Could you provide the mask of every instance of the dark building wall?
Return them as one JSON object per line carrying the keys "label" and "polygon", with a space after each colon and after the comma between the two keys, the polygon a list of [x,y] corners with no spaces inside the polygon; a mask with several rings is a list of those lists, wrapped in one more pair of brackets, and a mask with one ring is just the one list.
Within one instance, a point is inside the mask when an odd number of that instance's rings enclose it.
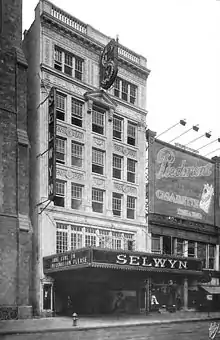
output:
{"label": "dark building wall", "polygon": [[30,298],[31,255],[32,251],[32,236],[31,225],[29,219],[29,144],[27,134],[27,64],[21,46],[21,37],[22,27],[21,23],[22,11],[22,0],[0,0],[1,4],[2,20],[0,27],[0,129],[0,234],[0,318],[10,317],[10,311],[12,307],[16,311],[13,316],[24,317],[31,315]]}

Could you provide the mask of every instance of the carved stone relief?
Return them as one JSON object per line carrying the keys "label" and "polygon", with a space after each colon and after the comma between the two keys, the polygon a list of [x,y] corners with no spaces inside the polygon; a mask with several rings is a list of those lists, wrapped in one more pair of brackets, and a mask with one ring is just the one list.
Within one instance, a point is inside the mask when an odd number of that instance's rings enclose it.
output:
{"label": "carved stone relief", "polygon": [[71,180],[73,179],[80,180],[84,180],[84,174],[73,171],[69,169],[67,170],[68,169],[63,169],[57,168],[56,171],[56,176],[59,177]]}
{"label": "carved stone relief", "polygon": [[95,178],[94,176],[93,180],[93,184],[96,186],[103,188],[105,187],[105,180],[99,178]]}
{"label": "carved stone relief", "polygon": [[126,194],[130,194],[137,195],[137,188],[124,184],[114,182],[114,188],[119,191]]}
{"label": "carved stone relief", "polygon": [[121,153],[126,156],[130,156],[134,158],[137,158],[137,151],[135,150],[130,149],[123,146],[122,145],[114,144],[114,150],[120,153]]}
{"label": "carved stone relief", "polygon": [[72,128],[59,125],[57,125],[57,134],[62,134],[66,135],[66,136],[71,138],[73,137],[79,140],[83,140],[84,136],[85,135],[81,132],[77,130],[73,129]]}
{"label": "carved stone relief", "polygon": [[93,143],[97,146],[103,148],[105,147],[105,140],[99,138],[93,137]]}

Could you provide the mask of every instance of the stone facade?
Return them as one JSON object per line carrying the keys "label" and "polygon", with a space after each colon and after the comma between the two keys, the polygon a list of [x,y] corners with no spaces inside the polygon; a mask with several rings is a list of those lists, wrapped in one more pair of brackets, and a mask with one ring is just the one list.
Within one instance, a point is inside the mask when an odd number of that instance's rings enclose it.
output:
{"label": "stone facade", "polygon": [[1,77],[0,90],[0,143],[1,147],[0,168],[0,223],[1,227],[0,234],[0,246],[1,250],[0,263],[0,319],[4,319],[29,317],[31,313],[30,285],[31,267],[32,236],[29,217],[29,166],[27,128],[27,89],[26,85],[27,77],[27,64],[21,48],[21,31],[22,1],[6,1],[2,0],[2,7],[3,18],[0,29],[0,73]]}
{"label": "stone facade", "polygon": [[[125,242],[126,237],[131,237],[135,250],[147,251],[147,237],[148,233],[145,218],[145,125],[147,112],[145,108],[146,102],[146,81],[150,72],[147,68],[146,59],[119,45],[119,77],[134,85],[136,90],[135,104],[115,97],[113,88],[105,91],[99,89],[99,60],[102,49],[108,43],[109,38],[48,2],[43,0],[39,2],[35,14],[35,20],[30,29],[25,33],[24,48],[29,67],[28,85],[29,91],[29,135],[31,147],[31,217],[33,225],[34,241],[33,253],[36,279],[34,288],[35,304],[36,313],[43,315],[48,314],[44,307],[45,286],[53,285],[50,278],[46,277],[43,272],[43,257],[56,253],[58,245],[57,232],[58,225],[63,225],[70,233],[73,227],[82,232],[82,246],[88,245],[85,240],[87,230],[92,230],[100,234],[106,232],[112,237],[118,232],[122,238],[119,242]],[[48,190],[48,156],[47,152],[48,144],[48,95],[52,86],[65,97],[65,120],[57,120],[57,138],[61,138],[65,144],[65,160],[63,164],[57,163],[56,176],[65,186],[65,202],[64,207],[58,206],[51,202],[47,206]],[[55,45],[73,57],[74,66],[76,57],[83,61],[82,74],[81,79],[60,71],[54,67],[54,57]],[[92,131],[92,111],[96,105],[104,109],[104,133],[100,134]],[[92,148],[104,152],[104,169],[103,174],[92,172]],[[82,126],[72,125],[71,116],[72,108],[71,103],[72,98],[82,103]],[[92,193],[93,188],[102,190],[104,196],[103,207],[103,213],[93,212]],[[83,192],[81,205],[79,209],[72,209],[71,186],[77,184],[82,186]],[[71,146],[72,141],[83,147],[82,164],[80,167],[72,165]],[[118,180],[112,177],[112,154],[122,157],[122,177]],[[122,118],[123,126],[122,138],[118,141],[113,139],[113,115]],[[122,217],[113,216],[112,200],[113,192],[122,196]],[[136,161],[135,179],[134,183],[127,182],[127,165],[128,159]],[[127,196],[134,197],[136,202],[134,219],[128,219],[126,215],[127,207]],[[128,124],[134,123],[136,136],[135,145],[127,144]],[[99,239],[97,235],[94,246],[99,246]],[[68,240],[68,250],[71,245]]]}

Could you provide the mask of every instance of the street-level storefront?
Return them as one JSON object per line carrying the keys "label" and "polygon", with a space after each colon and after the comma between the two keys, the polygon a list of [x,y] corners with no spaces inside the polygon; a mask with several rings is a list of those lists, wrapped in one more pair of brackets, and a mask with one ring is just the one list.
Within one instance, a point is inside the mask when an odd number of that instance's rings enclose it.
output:
{"label": "street-level storefront", "polygon": [[[106,314],[118,312],[129,313],[138,313],[148,311],[154,308],[154,304],[165,305],[180,303],[183,308],[188,308],[188,282],[193,278],[202,277],[201,263],[198,259],[184,258],[160,255],[150,253],[109,250],[96,248],[83,248],[78,250],[50,256],[44,258],[44,273],[48,279],[46,285],[47,289],[43,288],[43,309],[52,310],[57,314],[68,314],[74,312],[82,314]],[[52,282],[50,288],[48,282],[51,278]]]}

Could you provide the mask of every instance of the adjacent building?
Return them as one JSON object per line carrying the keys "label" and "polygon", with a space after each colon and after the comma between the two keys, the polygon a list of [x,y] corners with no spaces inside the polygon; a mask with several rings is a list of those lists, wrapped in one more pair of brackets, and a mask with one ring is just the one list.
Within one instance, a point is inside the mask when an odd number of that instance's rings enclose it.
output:
{"label": "adjacent building", "polygon": [[149,130],[147,131],[148,151],[147,211],[148,226],[151,237],[151,252],[155,254],[165,254],[169,256],[173,255],[187,262],[198,259],[202,262],[203,277],[194,268],[188,276],[186,272],[176,276],[167,275],[152,278],[152,289],[160,303],[167,304],[169,300],[175,302],[178,296],[179,303],[186,308],[209,308],[213,310],[219,309],[220,294],[219,275],[219,158],[215,157],[211,160],[193,152],[188,151],[164,142],[156,138],[156,134]]}
{"label": "adjacent building", "polygon": [[29,145],[27,133],[27,63],[21,48],[22,36],[22,1],[2,0],[0,3],[0,12],[1,16],[0,25],[0,136],[0,250],[0,319],[12,319],[28,317],[32,314],[31,305],[31,275],[32,231],[29,218]]}
{"label": "adjacent building", "polygon": [[[35,19],[29,30],[25,32],[23,45],[28,63],[28,131],[31,148],[30,164],[31,170],[30,196],[31,200],[31,218],[33,226],[34,241],[33,254],[35,267],[34,306],[36,314],[66,313],[70,305],[74,305],[75,311],[79,313],[107,313],[114,310],[114,300],[123,295],[127,312],[140,310],[140,293],[145,284],[142,267],[127,266],[119,265],[130,261],[128,254],[147,251],[150,244],[148,240],[149,236],[145,216],[145,202],[146,104],[146,83],[150,72],[145,58],[118,43],[118,74],[111,88],[100,87],[100,57],[104,48],[112,39],[45,0],[40,0],[35,11]],[[50,162],[54,151],[56,156],[55,164]],[[54,149],[50,150],[50,140],[55,143]],[[55,121],[51,118],[55,113]]]}

